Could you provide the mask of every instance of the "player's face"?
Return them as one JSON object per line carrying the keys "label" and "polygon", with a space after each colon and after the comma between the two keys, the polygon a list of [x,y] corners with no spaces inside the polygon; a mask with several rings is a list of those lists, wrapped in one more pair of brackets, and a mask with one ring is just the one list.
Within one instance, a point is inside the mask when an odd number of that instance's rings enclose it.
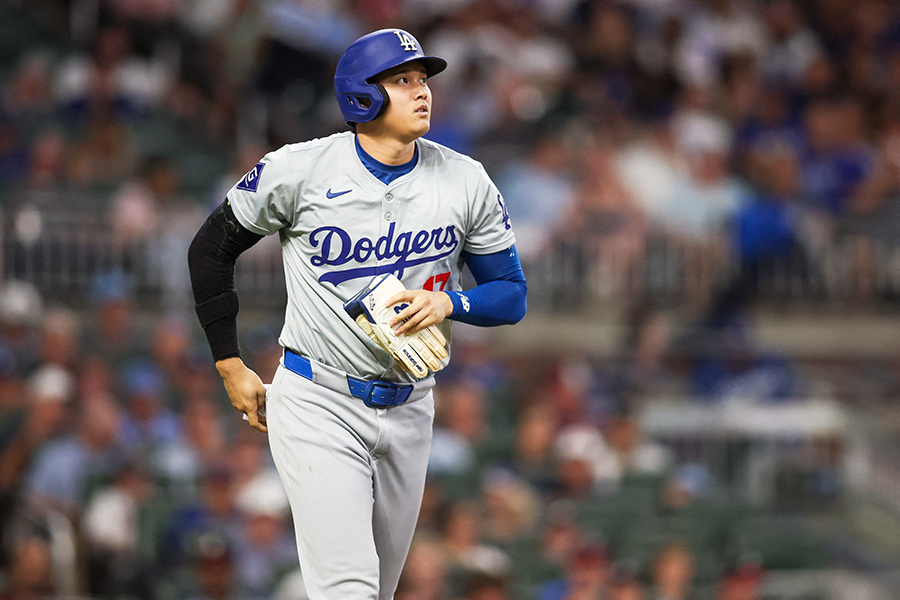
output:
{"label": "player's face", "polygon": [[423,64],[418,61],[414,61],[389,70],[377,80],[386,90],[390,99],[387,109],[379,120],[383,132],[407,142],[411,142],[427,133],[430,128],[431,108],[431,94],[427,82],[427,73]]}

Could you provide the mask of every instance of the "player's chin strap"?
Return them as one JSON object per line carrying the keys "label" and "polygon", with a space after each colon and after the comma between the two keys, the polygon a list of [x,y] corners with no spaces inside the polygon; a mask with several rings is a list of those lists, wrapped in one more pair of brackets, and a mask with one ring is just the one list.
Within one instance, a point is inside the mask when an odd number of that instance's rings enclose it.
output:
{"label": "player's chin strap", "polygon": [[239,302],[236,290],[229,290],[207,301],[195,306],[196,313],[199,319],[202,328],[206,328],[209,324],[224,318],[235,318],[239,311]]}

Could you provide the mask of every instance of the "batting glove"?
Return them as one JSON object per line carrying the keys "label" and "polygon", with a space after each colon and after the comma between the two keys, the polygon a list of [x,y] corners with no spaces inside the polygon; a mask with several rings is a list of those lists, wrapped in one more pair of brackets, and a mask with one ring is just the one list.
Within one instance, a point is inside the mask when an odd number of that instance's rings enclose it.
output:
{"label": "batting glove", "polygon": [[432,325],[416,333],[397,336],[389,325],[389,321],[406,306],[402,302],[385,308],[385,303],[389,298],[406,289],[400,280],[393,274],[383,274],[374,277],[363,289],[343,304],[344,308],[366,334],[388,352],[408,372],[420,379],[426,377],[431,372],[438,372],[443,366],[441,361],[447,357],[446,339],[437,327]]}

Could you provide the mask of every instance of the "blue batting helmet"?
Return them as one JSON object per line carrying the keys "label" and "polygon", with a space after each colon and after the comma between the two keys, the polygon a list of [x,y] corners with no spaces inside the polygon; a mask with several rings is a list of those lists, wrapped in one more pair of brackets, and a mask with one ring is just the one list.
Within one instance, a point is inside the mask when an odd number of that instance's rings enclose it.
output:
{"label": "blue batting helmet", "polygon": [[[363,36],[350,45],[341,57],[337,65],[334,81],[335,91],[344,119],[349,123],[359,123],[372,121],[382,113],[388,104],[388,96],[383,86],[368,81],[384,71],[405,63],[418,60],[423,63],[429,77],[441,72],[446,68],[447,62],[439,57],[425,56],[418,41],[409,33],[400,29],[383,29]],[[361,99],[369,100],[369,106],[362,105]]]}

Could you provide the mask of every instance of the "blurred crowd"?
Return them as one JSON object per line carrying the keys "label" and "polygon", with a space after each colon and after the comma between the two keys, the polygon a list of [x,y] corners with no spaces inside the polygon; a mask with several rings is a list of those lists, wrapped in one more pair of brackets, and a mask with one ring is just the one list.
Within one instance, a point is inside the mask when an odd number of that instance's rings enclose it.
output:
{"label": "blurred crowd", "polygon": [[[151,600],[305,598],[287,499],[271,460],[265,436],[247,427],[229,405],[191,315],[176,313],[142,318],[136,309],[133,281],[121,272],[96,277],[86,315],[46,303],[33,285],[16,280],[0,285],[0,599],[24,600],[55,596]],[[437,414],[426,491],[416,536],[396,598],[405,600],[598,599],[747,600],[758,599],[768,562],[764,547],[748,542],[745,535],[759,529],[765,512],[737,499],[712,469],[644,436],[635,412],[636,383],[648,383],[636,360],[628,365],[592,364],[586,357],[502,356],[474,327],[459,330],[452,365],[440,373],[436,394]],[[245,360],[269,381],[279,361],[278,322],[255,324],[241,335]],[[794,550],[811,550],[798,532],[789,532]]]}
{"label": "blurred crowd", "polygon": [[894,270],[900,177],[900,9],[890,0],[532,0],[375,1],[255,0],[101,0],[3,1],[7,19],[1,125],[0,180],[5,208],[31,204],[47,210],[95,208],[125,246],[166,230],[166,247],[174,247],[230,186],[269,149],[344,129],[331,87],[335,61],[342,48],[362,33],[386,26],[403,26],[416,34],[430,53],[446,57],[452,67],[433,80],[435,119],[429,137],[484,161],[506,197],[524,261],[539,273],[572,275],[550,292],[571,303],[592,290],[627,299],[676,279],[680,302],[697,312],[723,287],[764,288],[815,299],[844,287],[863,300],[896,295],[900,277]]}
{"label": "blurred crowd", "polygon": [[[742,540],[759,531],[751,510],[718,500],[716,474],[644,436],[635,417],[648,390],[715,403],[741,397],[773,401],[806,395],[811,384],[787,360],[758,353],[743,308],[763,286],[814,299],[827,294],[836,270],[847,274],[859,300],[894,293],[890,270],[900,213],[900,4],[888,0],[1,0],[0,16],[0,205],[20,242],[34,243],[57,215],[83,215],[85,239],[110,234],[115,249],[150,248],[135,261],[155,261],[168,291],[155,311],[137,311],[142,287],[137,268],[95,273],[81,298],[7,280],[0,296],[0,600],[56,595],[173,600],[303,597],[285,496],[273,474],[264,437],[241,425],[225,399],[190,309],[185,249],[195,229],[231,186],[271,148],[344,129],[332,89],[334,61],[353,38],[380,27],[404,26],[451,67],[433,80],[435,115],[430,138],[483,160],[507,200],[533,297],[571,305],[601,291],[628,307],[621,359],[599,367],[580,355],[502,358],[474,333],[459,336],[451,366],[438,384],[438,414],[425,503],[398,600],[758,599],[766,567]],[[254,325],[242,334],[246,359],[265,379],[279,361],[276,323]],[[679,279],[679,309],[698,329],[676,339],[666,308],[647,295],[673,277]],[[692,520],[698,501],[713,522]],[[555,287],[542,276],[571,274]]]}

